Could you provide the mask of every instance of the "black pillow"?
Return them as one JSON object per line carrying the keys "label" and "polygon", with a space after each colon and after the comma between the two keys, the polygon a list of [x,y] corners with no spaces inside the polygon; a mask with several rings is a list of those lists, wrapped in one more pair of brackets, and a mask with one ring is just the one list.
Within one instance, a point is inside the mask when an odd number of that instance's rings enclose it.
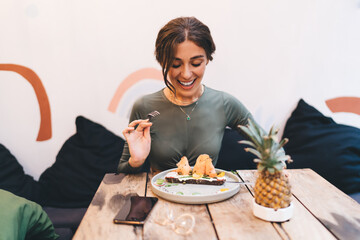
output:
{"label": "black pillow", "polygon": [[40,198],[40,186],[37,181],[36,181],[30,176],[24,173],[23,167],[19,163],[17,160],[4,145],[0,144],[0,188],[8,191],[14,194],[25,198],[32,201],[38,202]]}
{"label": "black pillow", "polygon": [[255,155],[247,152],[243,149],[249,146],[243,144],[239,144],[238,141],[245,140],[245,137],[240,133],[238,131],[226,128],[224,134],[217,164],[216,163],[216,168],[227,170],[253,169],[256,169],[256,165],[254,162]]}
{"label": "black pillow", "polygon": [[289,139],[288,144],[284,146],[285,152],[291,156],[294,162],[288,165],[288,168],[311,168],[330,182],[346,193],[351,193],[360,192],[360,129],[354,127],[338,124],[328,117],[326,117],[313,107],[309,105],[301,99],[286,124],[283,136]]}
{"label": "black pillow", "polygon": [[71,208],[80,207],[87,207],[106,173],[116,173],[117,166],[123,150],[124,140],[111,132],[99,124],[93,122],[81,116],[76,118],[76,126],[77,132],[66,141],[59,152],[53,165],[41,174],[39,181],[42,187],[42,196],[44,200],[43,205],[46,206]]}

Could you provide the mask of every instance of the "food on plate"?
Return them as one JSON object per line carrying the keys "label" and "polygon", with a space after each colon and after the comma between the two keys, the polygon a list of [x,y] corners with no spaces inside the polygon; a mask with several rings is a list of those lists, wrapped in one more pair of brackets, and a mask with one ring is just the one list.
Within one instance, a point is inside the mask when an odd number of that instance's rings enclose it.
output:
{"label": "food on plate", "polygon": [[214,167],[212,163],[212,159],[210,158],[208,154],[201,154],[197,159],[196,163],[193,169],[193,174],[202,175],[206,175],[212,178],[217,176],[217,174]]}
{"label": "food on plate", "polygon": [[180,161],[180,162],[177,163],[178,168],[176,170],[177,173],[181,175],[189,175],[189,174],[191,171],[192,170],[188,162],[188,160],[186,156],[183,156]]}
{"label": "food on plate", "polygon": [[210,158],[208,158],[204,161],[206,161],[205,167],[206,166],[205,170],[205,174],[209,176],[210,177],[217,177],[217,172],[216,174],[215,168],[212,163],[212,159]]}
{"label": "food on plate", "polygon": [[217,174],[214,167],[212,163],[212,159],[207,154],[203,154],[198,157],[195,165],[192,170],[188,162],[188,160],[185,156],[181,158],[180,162],[176,165],[179,167],[175,170],[168,173],[165,177],[165,181],[172,183],[182,183],[199,184],[216,185],[220,185],[224,184],[226,180],[225,178],[225,174],[221,173]]}
{"label": "food on plate", "polygon": [[206,166],[205,165],[205,159],[210,156],[206,155],[208,154],[203,154],[201,155],[200,155],[197,159],[195,164],[193,168],[193,174],[202,175],[206,174],[205,173]]}

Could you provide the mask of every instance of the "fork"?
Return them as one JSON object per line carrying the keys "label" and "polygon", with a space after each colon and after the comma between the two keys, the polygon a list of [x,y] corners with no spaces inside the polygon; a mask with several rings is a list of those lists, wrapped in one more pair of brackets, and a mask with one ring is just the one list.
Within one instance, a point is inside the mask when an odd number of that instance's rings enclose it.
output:
{"label": "fork", "polygon": [[152,119],[153,118],[157,116],[161,114],[159,112],[155,110],[155,111],[150,112],[147,116],[150,122]]}
{"label": "fork", "polygon": [[227,181],[224,183],[236,183],[245,185],[249,184],[247,185],[255,185],[255,183],[253,182],[245,182],[231,181]]}

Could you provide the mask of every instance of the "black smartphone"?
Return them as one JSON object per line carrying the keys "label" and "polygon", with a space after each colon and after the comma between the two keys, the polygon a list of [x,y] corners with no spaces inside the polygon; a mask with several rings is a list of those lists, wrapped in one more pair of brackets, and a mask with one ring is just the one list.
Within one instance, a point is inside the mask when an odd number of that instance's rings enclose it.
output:
{"label": "black smartphone", "polygon": [[153,197],[152,197],[131,196],[125,203],[113,220],[114,223],[120,224],[143,225],[146,219],[150,212],[157,202],[159,198]]}

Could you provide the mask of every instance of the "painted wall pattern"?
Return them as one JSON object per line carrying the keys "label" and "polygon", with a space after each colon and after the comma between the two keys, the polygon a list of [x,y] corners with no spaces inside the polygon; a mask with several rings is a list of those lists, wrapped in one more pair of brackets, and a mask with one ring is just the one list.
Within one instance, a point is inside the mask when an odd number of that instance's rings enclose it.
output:
{"label": "painted wall pattern", "polygon": [[15,64],[0,64],[0,71],[11,71],[20,74],[26,80],[30,83],[34,90],[35,94],[37,98],[40,111],[40,120],[41,118],[40,125],[38,135],[36,141],[44,141],[50,139],[52,135],[51,114],[49,99],[48,100],[47,94],[42,82],[38,76],[34,71],[27,67]]}
{"label": "painted wall pattern", "polygon": [[326,103],[329,108],[333,113],[342,112],[354,113],[355,114],[360,115],[360,98],[358,97],[339,97],[335,98],[326,100]]}
{"label": "painted wall pattern", "polygon": [[153,68],[143,68],[145,69],[140,69],[132,73],[123,80],[118,87],[108,107],[108,110],[114,114],[125,92],[131,87],[142,80],[147,79],[153,79],[163,81],[162,73],[158,70]]}

